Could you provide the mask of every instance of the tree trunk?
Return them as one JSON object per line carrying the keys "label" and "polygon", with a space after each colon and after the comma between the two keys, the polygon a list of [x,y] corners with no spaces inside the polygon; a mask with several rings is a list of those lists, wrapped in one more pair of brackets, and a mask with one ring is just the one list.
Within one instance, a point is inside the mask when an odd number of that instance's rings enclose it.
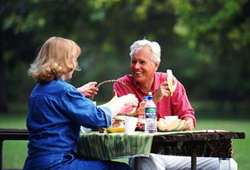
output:
{"label": "tree trunk", "polygon": [[6,83],[4,75],[5,75],[4,72],[5,72],[4,69],[5,69],[3,57],[4,43],[4,34],[2,30],[0,30],[0,111],[1,113],[9,111],[8,110],[7,93]]}

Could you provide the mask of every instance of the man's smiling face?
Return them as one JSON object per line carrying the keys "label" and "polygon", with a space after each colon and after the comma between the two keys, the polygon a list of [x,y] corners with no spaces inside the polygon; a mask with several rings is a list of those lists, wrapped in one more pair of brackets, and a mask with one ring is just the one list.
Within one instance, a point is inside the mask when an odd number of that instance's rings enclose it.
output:
{"label": "man's smiling face", "polygon": [[157,69],[159,65],[159,63],[154,63],[152,60],[152,52],[149,46],[146,46],[144,47],[136,53],[133,56],[131,60],[130,66],[132,74],[136,82],[140,83],[138,84],[142,84],[146,83],[154,78],[154,74]]}

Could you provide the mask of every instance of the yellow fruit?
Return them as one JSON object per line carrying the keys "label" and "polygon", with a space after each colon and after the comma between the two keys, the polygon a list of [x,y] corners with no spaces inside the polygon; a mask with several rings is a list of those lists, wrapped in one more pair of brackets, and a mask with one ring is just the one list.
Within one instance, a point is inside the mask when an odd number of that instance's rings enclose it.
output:
{"label": "yellow fruit", "polygon": [[173,96],[173,94],[176,88],[177,84],[177,83],[173,75],[172,70],[168,69],[167,72],[167,80],[170,91],[171,96]]}

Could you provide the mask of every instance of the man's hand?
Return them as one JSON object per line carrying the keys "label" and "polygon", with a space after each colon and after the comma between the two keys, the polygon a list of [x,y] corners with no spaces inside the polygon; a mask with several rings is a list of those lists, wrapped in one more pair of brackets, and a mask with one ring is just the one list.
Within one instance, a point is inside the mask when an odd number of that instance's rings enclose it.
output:
{"label": "man's hand", "polygon": [[98,82],[90,82],[86,84],[76,89],[83,94],[85,96],[89,98],[93,98],[93,96],[97,94],[97,92],[99,89],[95,87],[97,83]]}
{"label": "man's hand", "polygon": [[186,117],[183,119],[187,121],[186,124],[185,128],[182,130],[194,130],[194,124],[193,119],[189,117]]}
{"label": "man's hand", "polygon": [[167,81],[164,81],[159,87],[156,91],[153,96],[153,99],[155,103],[159,102],[162,98],[169,96],[170,92],[169,88],[168,83]]}

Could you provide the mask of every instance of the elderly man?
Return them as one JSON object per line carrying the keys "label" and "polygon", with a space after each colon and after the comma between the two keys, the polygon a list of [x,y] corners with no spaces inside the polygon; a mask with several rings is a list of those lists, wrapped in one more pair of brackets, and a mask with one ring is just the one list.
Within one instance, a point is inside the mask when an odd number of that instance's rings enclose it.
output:
{"label": "elderly man", "polygon": [[[161,48],[157,42],[152,42],[144,39],[136,41],[131,45],[130,50],[130,54],[131,60],[130,64],[131,74],[126,75],[118,79],[118,81],[125,83],[131,90],[134,95],[138,98],[139,102],[141,102],[143,97],[148,95],[148,92],[152,92],[154,101],[157,107],[157,118],[164,118],[164,116],[177,115],[179,119],[183,119],[187,121],[186,125],[184,130],[193,130],[196,125],[196,120],[194,114],[194,110],[191,106],[187,96],[186,91],[183,85],[176,79],[177,85],[175,91],[171,97],[170,92],[169,86],[167,80],[167,73],[157,72],[159,66],[161,61]],[[154,154],[150,154],[149,158],[143,158],[140,167],[143,170],[152,169],[156,170],[175,169],[190,169],[190,157],[173,156],[169,156]],[[198,169],[219,169],[219,158],[198,158],[197,161],[198,165],[197,166]],[[127,88],[118,83],[114,83],[114,89],[119,97],[130,93]],[[237,163],[232,159],[231,161],[237,170]],[[130,162],[132,167],[134,162],[133,158]]]}
{"label": "elderly man", "polygon": [[[130,67],[132,74],[127,75],[117,80],[123,82],[132,90],[141,103],[143,96],[147,96],[148,92],[152,92],[154,101],[157,107],[157,118],[164,118],[164,116],[178,115],[180,119],[184,119],[188,121],[184,130],[193,130],[195,126],[196,121],[194,115],[194,110],[191,106],[188,100],[184,86],[178,81],[176,89],[172,96],[170,98],[170,91],[166,80],[167,76],[167,73],[156,72],[160,64],[161,58],[160,59],[161,51],[159,44],[155,42],[151,42],[147,40],[139,40],[134,43],[131,47],[131,53],[130,51],[131,60]],[[129,93],[129,91],[121,85],[115,82],[114,89],[117,93],[119,97]]]}

